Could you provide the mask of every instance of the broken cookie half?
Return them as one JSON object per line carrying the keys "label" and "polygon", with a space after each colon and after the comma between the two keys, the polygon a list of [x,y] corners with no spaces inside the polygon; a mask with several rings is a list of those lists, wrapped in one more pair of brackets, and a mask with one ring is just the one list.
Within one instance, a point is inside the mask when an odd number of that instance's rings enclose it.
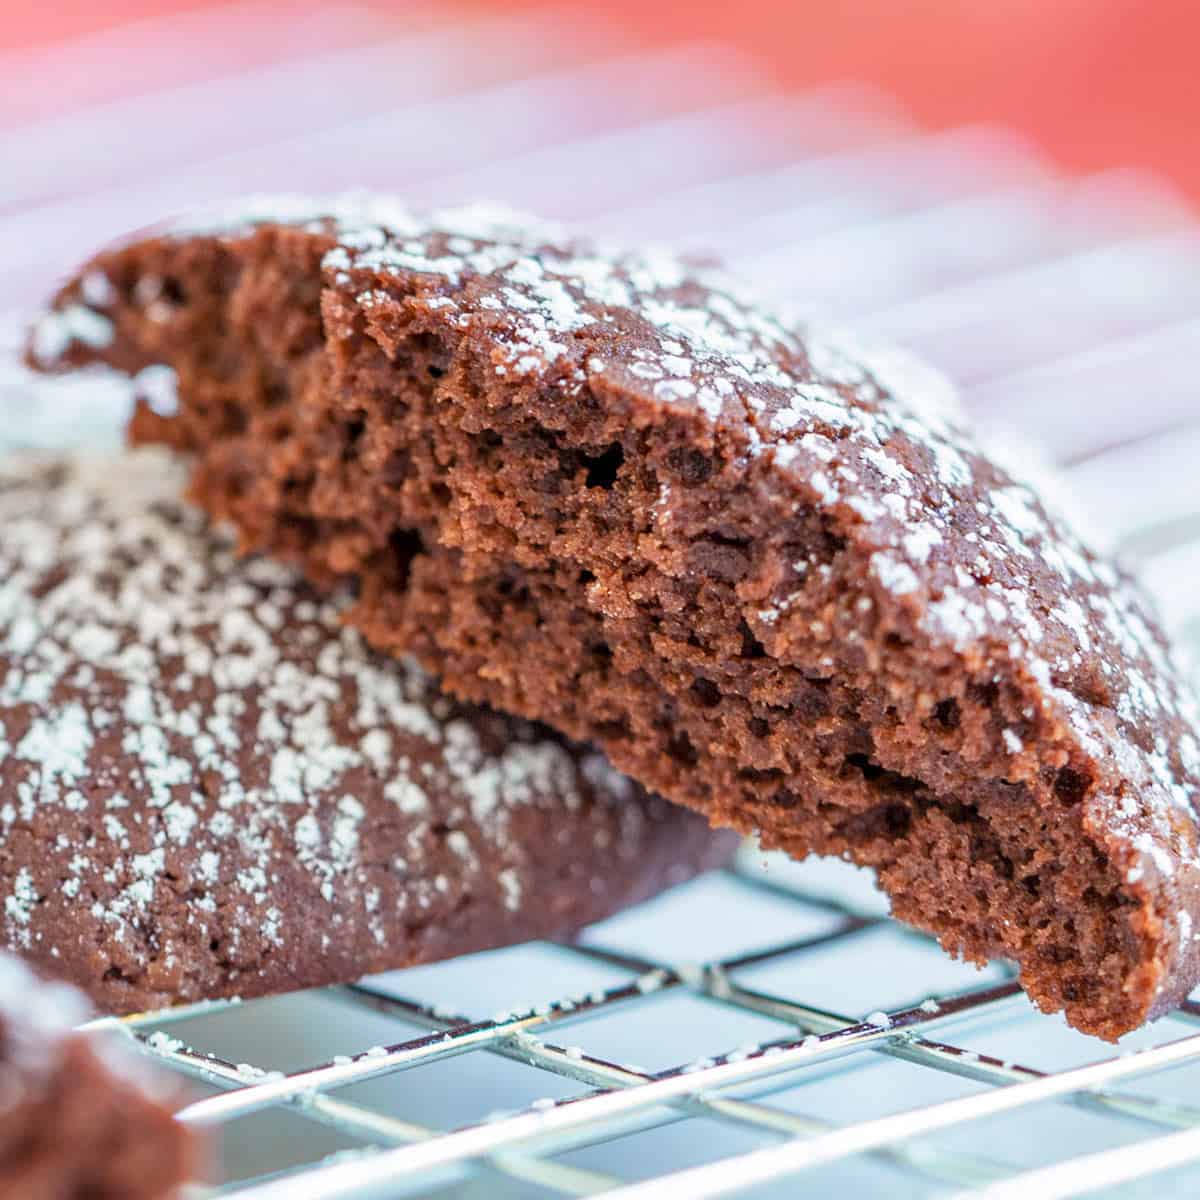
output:
{"label": "broken cookie half", "polygon": [[718,274],[662,254],[610,252],[509,214],[472,209],[417,215],[387,201],[306,202],[266,202],[153,234],[98,255],[61,292],[30,342],[33,360],[47,369],[100,362],[138,376],[145,399],[131,425],[135,440],[168,442],[196,455],[192,493],[211,514],[234,519],[246,545],[300,563],[318,584],[350,577],[360,591],[351,619],[378,647],[414,654],[453,691],[593,741],[642,785],[795,854],[835,854],[874,868],[899,917],[935,933],[947,949],[975,960],[1011,956],[1032,999],[1087,1031],[1113,1038],[1179,1002],[1200,975],[1197,815],[1200,763],[1195,710],[1151,614],[1128,577],[1084,547],[1031,493],[986,459],[946,409],[941,378],[902,359],[786,322],[743,298]]}

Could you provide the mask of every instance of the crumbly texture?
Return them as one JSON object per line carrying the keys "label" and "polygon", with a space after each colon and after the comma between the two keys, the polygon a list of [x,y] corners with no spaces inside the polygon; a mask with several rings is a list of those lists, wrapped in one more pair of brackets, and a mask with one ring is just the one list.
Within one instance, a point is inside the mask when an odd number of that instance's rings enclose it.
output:
{"label": "crumbly texture", "polygon": [[24,456],[0,463],[0,925],[4,943],[46,970],[81,985],[107,1012],[126,1012],[215,997],[258,994],[352,980],[364,974],[535,938],[564,935],[723,859],[733,846],[698,818],[642,793],[594,751],[574,748],[541,728],[448,700],[418,666],[372,653],[341,620],[346,598],[314,596],[281,564],[236,559],[231,541],[180,500],[186,472],[165,450],[147,449],[123,454]]}
{"label": "crumbly texture", "polygon": [[899,917],[934,932],[948,950],[974,960],[1011,956],[1032,999],[1087,1031],[1112,1038],[1175,1005],[1199,976],[1196,710],[1136,586],[1047,513],[1035,495],[987,461],[955,418],[941,377],[900,357],[784,321],[745,300],[715,272],[658,254],[612,254],[511,216],[473,209],[419,216],[393,210],[263,205],[104,252],[62,291],[32,340],[31,357],[45,367],[101,362],[138,375],[146,395],[131,432],[199,452],[192,493],[211,512],[234,519],[246,544],[300,563],[322,585],[349,577],[361,591],[350,619],[378,646],[413,653],[457,694],[549,723],[602,746],[616,766],[653,790],[795,854],[837,854],[874,868]]}
{"label": "crumbly texture", "polygon": [[0,952],[0,1200],[171,1200],[200,1167],[199,1143],[194,1133],[173,1118],[183,1093],[106,1032],[85,1034],[74,1029],[90,1015],[84,997],[66,984],[41,980],[14,956]]}

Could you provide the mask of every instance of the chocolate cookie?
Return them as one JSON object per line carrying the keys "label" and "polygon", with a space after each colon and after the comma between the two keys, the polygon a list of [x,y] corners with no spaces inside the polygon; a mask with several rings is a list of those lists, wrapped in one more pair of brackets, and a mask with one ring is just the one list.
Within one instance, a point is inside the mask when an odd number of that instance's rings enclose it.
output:
{"label": "chocolate cookie", "polygon": [[722,860],[733,846],[698,818],[642,793],[593,751],[572,747],[534,725],[449,701],[415,664],[374,655],[340,619],[344,601],[311,596],[288,569],[267,561],[238,562],[231,543],[179,500],[185,473],[164,451],[148,449],[124,455],[23,457],[0,462],[0,892],[4,943],[47,970],[81,985],[106,1011],[123,1012],[234,994],[244,996],[352,980],[364,974],[538,937],[563,935]]}
{"label": "chocolate cookie", "polygon": [[195,1135],[172,1117],[180,1091],[107,1033],[82,1034],[75,1028],[90,1015],[85,998],[66,984],[40,980],[13,955],[0,955],[0,1198],[26,1200],[172,1200],[200,1165]]}
{"label": "chocolate cookie", "polygon": [[317,582],[355,579],[361,596],[350,618],[378,646],[413,653],[454,691],[594,741],[641,784],[795,854],[836,854],[875,868],[898,916],[937,934],[945,948],[974,960],[1010,955],[1034,1001],[1110,1039],[1173,1006],[1200,977],[1196,712],[1152,617],[1129,578],[1085,548],[1029,491],[988,461],[952,416],[938,375],[816,329],[794,327],[743,299],[715,272],[658,254],[611,254],[505,215],[470,209],[431,215],[263,205],[201,227],[173,229],[100,255],[59,295],[31,345],[42,366],[101,361],[141,376],[145,397],[132,434],[198,451],[193,493],[210,512],[234,518],[247,544],[301,563]]}

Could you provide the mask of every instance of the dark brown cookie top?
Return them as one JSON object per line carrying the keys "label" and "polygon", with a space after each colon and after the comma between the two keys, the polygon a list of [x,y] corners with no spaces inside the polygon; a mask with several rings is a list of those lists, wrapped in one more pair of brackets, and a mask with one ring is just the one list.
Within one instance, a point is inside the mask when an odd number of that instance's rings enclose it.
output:
{"label": "dark brown cookie top", "polygon": [[[376,657],[340,619],[341,603],[306,592],[292,572],[265,560],[238,561],[233,543],[180,501],[185,472],[159,450],[119,455],[27,456],[0,463],[0,840],[4,942],[78,978],[81,943],[104,942],[117,975],[134,979],[151,970],[166,993],[176,984],[192,999],[196,981],[174,979],[175,959],[189,959],[187,940],[220,925],[224,965],[239,962],[239,940],[253,940],[256,961],[290,940],[307,946],[367,931],[379,946],[466,903],[508,912],[496,928],[518,927],[531,871],[533,904],[547,904],[548,855],[612,874],[614,890],[625,875],[672,881],[669,833],[679,838],[681,879],[704,853],[697,820],[648,798],[594,752],[575,749],[535,726],[451,701],[413,663]],[[279,879],[280,863],[298,864],[305,891]],[[524,925],[555,928],[552,913]]]}

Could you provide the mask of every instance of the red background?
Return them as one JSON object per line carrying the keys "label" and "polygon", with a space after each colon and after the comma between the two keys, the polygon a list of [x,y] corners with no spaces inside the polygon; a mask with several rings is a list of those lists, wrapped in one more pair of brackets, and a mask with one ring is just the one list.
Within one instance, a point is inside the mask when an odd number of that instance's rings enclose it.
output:
{"label": "red background", "polygon": [[[692,34],[709,34],[742,44],[762,58],[786,83],[805,84],[852,78],[874,81],[902,100],[919,121],[933,127],[979,119],[1000,120],[1026,132],[1062,164],[1079,169],[1135,164],[1161,170],[1200,200],[1200,4],[1193,0],[816,0],[695,0],[677,4],[640,0],[612,0],[589,11],[604,11],[647,42],[678,34],[681,21]],[[0,0],[0,49],[50,42],[135,18],[214,5],[203,0],[61,0],[51,4]],[[513,8],[513,0],[462,0],[460,8]],[[375,0],[374,7],[387,10],[389,0]]]}

